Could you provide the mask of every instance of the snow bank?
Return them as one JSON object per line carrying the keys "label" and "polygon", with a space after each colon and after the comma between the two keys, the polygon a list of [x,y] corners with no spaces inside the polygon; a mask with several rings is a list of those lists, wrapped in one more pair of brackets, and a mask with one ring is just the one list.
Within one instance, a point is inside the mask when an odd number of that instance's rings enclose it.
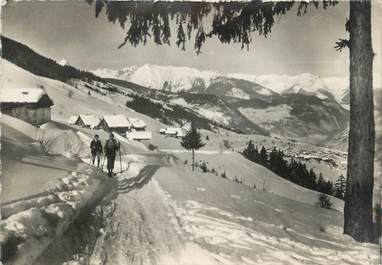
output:
{"label": "snow bank", "polygon": [[113,186],[113,182],[109,180],[99,171],[89,167],[85,167],[79,172],[72,172],[63,178],[58,180],[46,192],[28,199],[28,198],[14,202],[11,202],[2,206],[3,220],[1,221],[0,242],[3,247],[7,250],[3,255],[3,260],[8,264],[29,264],[35,260],[54,239],[60,237],[74,220],[78,217],[84,208],[93,206],[109,192]]}
{"label": "snow bank", "polygon": [[44,145],[46,149],[49,154],[59,155],[63,155],[69,158],[87,156],[89,152],[89,147],[90,141],[88,145],[88,143],[81,140],[80,136],[71,130],[67,130],[51,129],[46,131],[44,137]]}
{"label": "snow bank", "polygon": [[[69,158],[77,156],[85,156],[88,152],[88,145],[85,144],[76,133],[71,130],[62,130],[58,128],[52,123],[48,123],[44,124],[39,128],[32,125],[28,123],[13,117],[6,115],[2,114],[1,123],[6,125],[14,129],[20,133],[25,135],[31,138],[31,140],[43,143],[46,152],[53,155],[63,155]],[[80,135],[83,137],[85,135]]]}

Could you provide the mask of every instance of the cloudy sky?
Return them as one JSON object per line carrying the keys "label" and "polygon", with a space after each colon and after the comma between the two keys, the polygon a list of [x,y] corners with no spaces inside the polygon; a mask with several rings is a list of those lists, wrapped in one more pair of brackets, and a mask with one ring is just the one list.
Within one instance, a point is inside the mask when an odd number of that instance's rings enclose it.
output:
{"label": "cloudy sky", "polygon": [[[337,39],[347,37],[344,26],[348,13],[348,3],[340,3],[337,7],[327,9],[310,10],[306,16],[297,17],[295,11],[290,11],[287,15],[279,17],[268,38],[253,36],[254,41],[250,47],[250,51],[240,49],[240,45],[222,45],[215,39],[208,40],[202,50],[202,54],[198,56],[193,49],[193,42],[186,43],[186,52],[178,49],[173,40],[171,46],[158,46],[150,42],[145,46],[133,47],[126,45],[120,49],[116,49],[125,36],[125,31],[116,24],[109,23],[104,13],[95,19],[93,6],[81,1],[44,1],[36,2],[22,1],[20,2],[10,2],[2,9],[2,20],[3,34],[27,45],[42,54],[58,61],[64,58],[72,65],[84,69],[108,68],[117,69],[131,65],[142,65],[146,63],[165,65],[187,66],[194,67],[204,70],[213,70],[225,73],[268,74],[297,74],[307,72],[322,76],[346,76],[348,71],[348,53],[335,51],[334,46]],[[373,26],[374,50],[378,52],[381,48],[381,18],[376,15],[382,11],[380,6],[374,5],[373,12]],[[375,67],[379,68],[381,59],[377,58]]]}

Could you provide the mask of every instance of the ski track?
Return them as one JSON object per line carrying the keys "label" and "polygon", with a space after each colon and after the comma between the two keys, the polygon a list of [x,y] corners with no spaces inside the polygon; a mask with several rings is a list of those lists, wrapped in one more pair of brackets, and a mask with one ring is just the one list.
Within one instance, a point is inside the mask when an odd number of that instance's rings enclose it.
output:
{"label": "ski track", "polygon": [[[162,189],[158,183],[153,177],[160,166],[156,164],[142,164],[138,173],[133,175],[126,171],[118,175],[118,196],[116,200],[116,210],[109,225],[106,229],[107,236],[102,237],[92,257],[93,264],[128,264],[191,265],[222,264],[231,265],[272,264],[291,264],[295,265],[306,264],[377,264],[378,258],[375,252],[367,251],[367,246],[357,245],[349,245],[316,238],[312,235],[299,233],[293,229],[262,222],[246,216],[236,216],[230,212],[190,200],[181,202],[173,200],[171,195]],[[106,255],[107,259],[100,263],[96,263],[97,258]],[[240,200],[239,196],[230,193],[231,199]],[[196,189],[201,192],[207,189],[200,187]],[[280,236],[275,230],[280,230]],[[308,241],[313,244],[304,244]],[[282,211],[275,208],[274,211]]]}
{"label": "ski track", "polygon": [[[107,236],[102,237],[91,258],[92,264],[157,264],[157,260],[160,255],[169,255],[182,244],[179,234],[180,229],[177,231],[175,217],[169,209],[167,198],[152,178],[158,168],[158,165],[145,165],[136,176],[129,176],[128,172],[119,174],[118,195],[115,201],[116,205],[116,209],[109,226],[104,229]],[[100,263],[101,257],[106,255],[107,259]]]}

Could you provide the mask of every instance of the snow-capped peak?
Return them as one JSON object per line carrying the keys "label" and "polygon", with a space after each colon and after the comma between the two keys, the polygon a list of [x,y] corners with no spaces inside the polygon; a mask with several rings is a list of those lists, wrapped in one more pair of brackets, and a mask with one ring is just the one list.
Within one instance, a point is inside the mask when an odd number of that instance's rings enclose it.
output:
{"label": "snow-capped peak", "polygon": [[125,67],[118,70],[111,69],[105,68],[100,68],[90,71],[92,72],[96,75],[103,78],[108,78],[119,79],[129,81],[131,74],[139,67],[135,66],[127,66],[129,67]]}
{"label": "snow-capped peak", "polygon": [[[218,78],[231,78],[240,79],[256,83],[270,90],[280,94],[297,93],[316,96],[321,99],[333,98],[339,102],[342,102],[342,97],[348,88],[348,79],[345,77],[327,77],[323,78],[317,75],[310,73],[303,73],[296,75],[252,75],[237,73],[239,74],[224,74],[212,71],[204,71],[189,67],[181,66],[165,66],[150,64],[145,64],[139,67],[135,66],[126,67],[119,70],[103,69],[98,69],[91,72],[101,77],[120,79],[128,81],[147,87],[154,89],[164,89],[174,92],[185,91],[197,88],[199,91],[206,88]],[[238,94],[239,90],[231,91],[230,96],[248,97],[243,94]]]}
{"label": "snow-capped peak", "polygon": [[255,82],[276,92],[281,94],[296,93],[318,96],[321,100],[330,97],[335,99],[339,102],[341,102],[344,91],[348,89],[348,79],[344,77],[327,77],[323,78],[317,75],[309,73],[304,73],[296,75],[261,75],[257,76],[253,75],[235,74],[229,75],[233,77]]}
{"label": "snow-capped peak", "polygon": [[131,76],[129,81],[148,87],[155,89],[159,89],[166,88],[175,92],[183,90],[189,90],[193,87],[194,83],[203,80],[205,86],[208,86],[212,78],[218,75],[216,72],[208,71],[201,71],[197,69],[188,67],[168,66],[163,66],[148,64],[146,64],[138,68],[134,72]]}

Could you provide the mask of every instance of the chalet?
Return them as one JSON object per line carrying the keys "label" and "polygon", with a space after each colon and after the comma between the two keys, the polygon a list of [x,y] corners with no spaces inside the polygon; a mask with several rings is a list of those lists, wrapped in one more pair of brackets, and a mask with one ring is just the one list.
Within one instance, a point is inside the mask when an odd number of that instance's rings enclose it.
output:
{"label": "chalet", "polygon": [[136,131],[145,131],[146,127],[146,125],[144,121],[138,118],[128,118],[128,120],[131,124],[132,125],[132,129]]}
{"label": "chalet", "polygon": [[9,89],[4,89],[4,88],[0,90],[1,112],[25,121],[34,125],[40,125],[47,122],[51,121],[51,108],[54,104],[52,100],[45,91],[44,89],[38,88]]}
{"label": "chalet", "polygon": [[122,135],[131,130],[132,126],[131,124],[124,115],[119,114],[116,114],[112,115],[105,115],[101,120],[98,126],[96,127],[102,129],[108,132],[116,132]]}
{"label": "chalet", "polygon": [[68,120],[68,124],[73,125],[75,125],[76,124],[79,117],[78,115],[72,115]]}
{"label": "chalet", "polygon": [[90,114],[85,114],[87,115],[79,115],[77,121],[76,119],[75,125],[77,125],[83,127],[90,128],[92,129],[99,125],[100,121],[100,119],[99,118],[95,116]]}
{"label": "chalet", "polygon": [[150,141],[152,137],[152,133],[147,131],[128,131],[130,132],[126,132],[126,138],[132,140],[143,142],[146,141]]}
{"label": "chalet", "polygon": [[164,129],[160,129],[160,133],[163,135],[179,138],[177,137],[184,137],[184,130],[182,128],[174,127],[168,127]]}

